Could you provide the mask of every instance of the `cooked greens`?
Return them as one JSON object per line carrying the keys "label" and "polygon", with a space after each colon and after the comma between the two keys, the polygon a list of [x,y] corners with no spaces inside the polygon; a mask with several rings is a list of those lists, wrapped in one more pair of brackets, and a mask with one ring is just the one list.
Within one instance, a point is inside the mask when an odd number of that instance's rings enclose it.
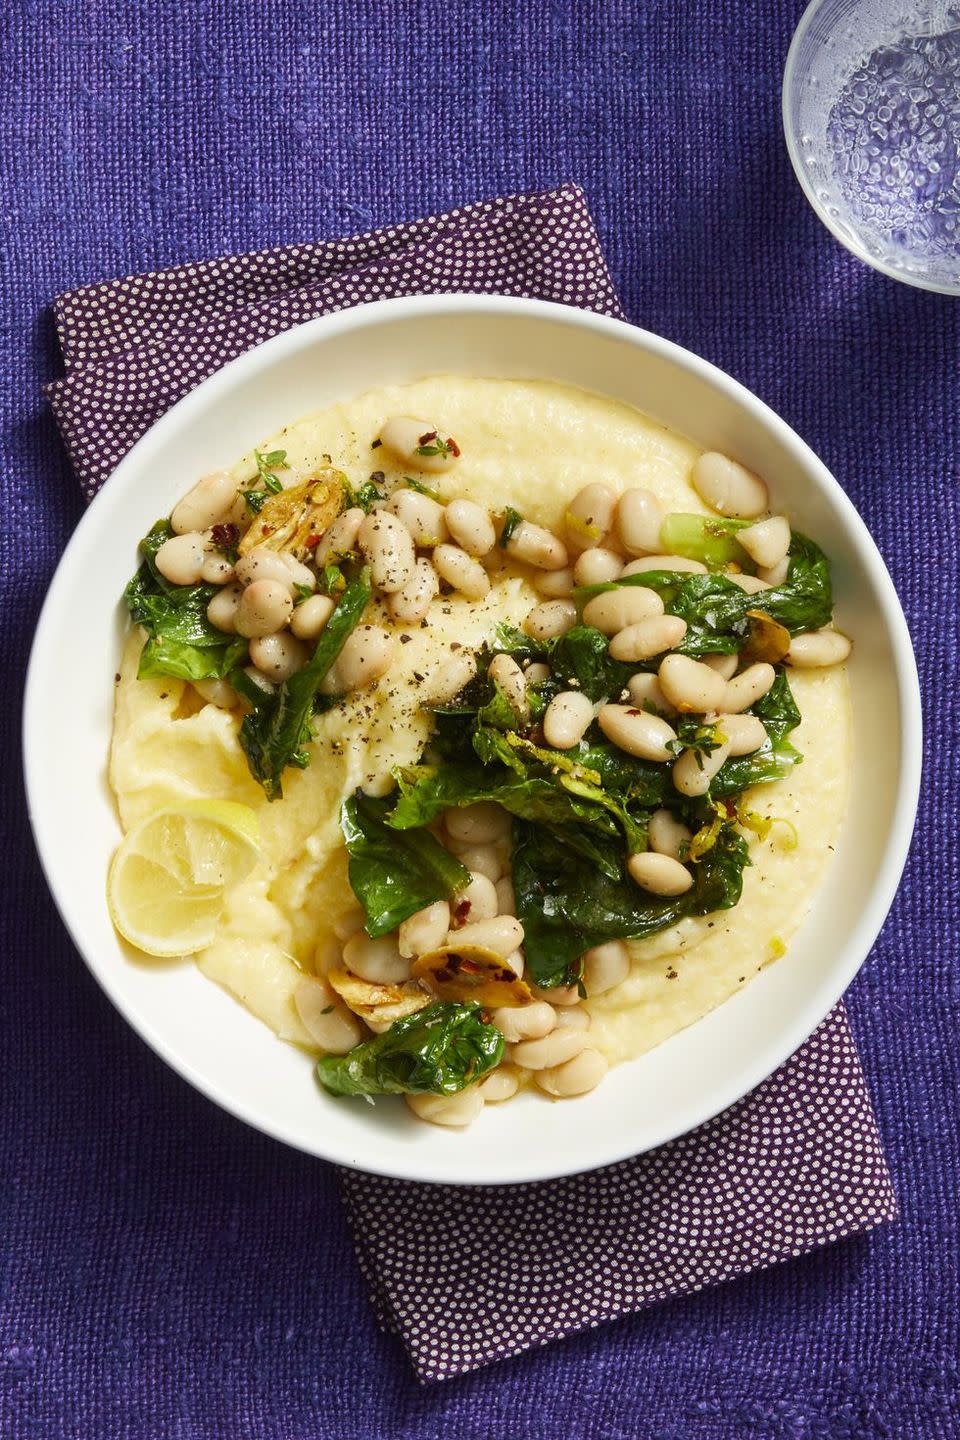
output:
{"label": "cooked greens", "polygon": [[438,1002],[393,1023],[387,1031],[359,1045],[344,1056],[326,1055],[317,1062],[317,1078],[328,1092],[341,1096],[432,1093],[439,1095],[455,1095],[493,1069],[503,1057],[505,1042],[502,1033],[486,1018],[477,1003]]}
{"label": "cooked greens", "polygon": [[678,922],[685,916],[702,915],[736,906],[741,894],[743,867],[749,863],[746,843],[731,824],[723,824],[715,842],[695,867],[693,888],[676,897],[658,897],[639,888],[627,874],[622,844],[600,841],[607,863],[603,866],[586,866],[567,832],[526,825],[517,826],[513,859],[513,882],[518,916],[524,928],[524,947],[528,977],[543,989],[577,982],[579,975],[579,958],[587,949],[613,939],[641,939]]}
{"label": "cooked greens", "polygon": [[222,679],[243,662],[248,643],[240,637],[227,635],[212,625],[207,616],[207,607],[219,587],[205,584],[178,587],[165,579],[155,565],[156,552],[174,533],[168,520],[159,520],[139,543],[143,561],[124,592],[132,620],[146,629],[147,637],[139,662],[138,678],[169,676],[188,681]]}
{"label": "cooked greens", "polygon": [[374,938],[389,933],[412,915],[434,901],[451,899],[471,882],[470,871],[426,829],[411,829],[401,834],[388,828],[383,819],[390,805],[385,801],[372,799],[359,793],[347,799],[341,809],[340,823],[349,856],[348,869],[350,884],[365,913],[367,933]]}
{"label": "cooked greens", "polygon": [[282,774],[287,767],[306,768],[310,757],[305,748],[311,737],[310,721],[319,687],[361,618],[371,595],[369,574],[365,571],[349,584],[321,635],[313,655],[306,665],[275,690],[267,691],[239,669],[230,673],[231,682],[251,707],[240,728],[239,739],[252,774],[262,786],[270,801],[282,798]]}

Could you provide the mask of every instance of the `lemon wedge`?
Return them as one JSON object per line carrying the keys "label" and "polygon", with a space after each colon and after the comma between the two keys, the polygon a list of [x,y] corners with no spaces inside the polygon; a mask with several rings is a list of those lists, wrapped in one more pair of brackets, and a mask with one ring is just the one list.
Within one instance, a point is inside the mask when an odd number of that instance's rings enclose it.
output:
{"label": "lemon wedge", "polygon": [[151,956],[169,957],[191,954],[212,943],[222,908],[226,890],[249,874],[259,858],[259,825],[254,811],[246,805],[230,801],[198,800],[158,810],[139,823],[124,838],[111,862],[107,884],[107,901],[112,924],[127,941]]}

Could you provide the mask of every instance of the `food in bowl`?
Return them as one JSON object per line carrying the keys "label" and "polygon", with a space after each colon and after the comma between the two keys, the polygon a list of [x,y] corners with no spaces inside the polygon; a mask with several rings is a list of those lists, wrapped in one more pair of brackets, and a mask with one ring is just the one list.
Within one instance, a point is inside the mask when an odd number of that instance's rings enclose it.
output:
{"label": "food in bowl", "polygon": [[557,384],[443,377],[372,392],[289,426],[231,469],[201,478],[142,542],[143,561],[126,594],[133,625],[118,674],[110,775],[126,836],[111,869],[111,910],[121,932],[150,953],[185,953],[285,1039],[318,1052],[317,1077],[335,1095],[401,1093],[420,1118],[458,1127],[525,1088],[560,1099],[592,1090],[610,1065],[639,1054],[709,1012],[782,952],[809,907],[845,810],[850,740],[845,664],[851,642],[833,627],[829,566],[820,547],[770,510],[766,483],[724,456],[705,452],[626,405]]}

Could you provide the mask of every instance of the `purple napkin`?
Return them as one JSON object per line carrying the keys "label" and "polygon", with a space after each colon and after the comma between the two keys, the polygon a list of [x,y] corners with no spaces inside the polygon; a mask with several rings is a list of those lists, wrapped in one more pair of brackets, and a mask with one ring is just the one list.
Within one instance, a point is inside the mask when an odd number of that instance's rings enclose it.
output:
{"label": "purple napkin", "polygon": [[[521,1187],[469,1188],[414,1184],[345,1171],[340,1176],[359,1259],[381,1327],[397,1332],[421,1381],[447,1378],[652,1304],[802,1253],[894,1218],[897,1207],[856,1049],[841,1004],[788,1063],[741,1102],[688,1136],[645,1156],[594,1173]],[[131,445],[176,401],[237,354],[293,325],[364,301],[427,292],[482,292],[534,296],[620,316],[619,304],[582,193],[570,185],[552,192],[499,199],[344,240],[290,246],[91,285],[58,298],[54,313],[68,373],[46,390],[86,498],[93,496]]]}

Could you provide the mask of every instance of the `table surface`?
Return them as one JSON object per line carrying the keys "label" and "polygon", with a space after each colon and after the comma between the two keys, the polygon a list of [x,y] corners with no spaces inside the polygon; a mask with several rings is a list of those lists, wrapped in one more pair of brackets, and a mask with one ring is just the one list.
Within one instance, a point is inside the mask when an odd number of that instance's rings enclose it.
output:
{"label": "table surface", "polygon": [[[790,171],[779,124],[779,76],[800,7],[794,0],[646,0],[340,0],[240,0],[142,6],[111,0],[12,0],[2,16],[6,62],[0,72],[0,306],[4,675],[10,688],[0,721],[8,769],[2,850],[5,987],[2,1008],[5,1113],[0,1142],[0,1434],[12,1437],[464,1437],[926,1437],[959,1433],[957,1249],[957,797],[950,703],[954,696],[960,311],[957,302],[898,286],[861,266],[820,229]],[[82,507],[38,387],[59,370],[47,302],[57,292],[93,279],[239,249],[359,230],[497,193],[554,185],[569,178],[584,186],[629,317],[710,358],[769,401],[826,460],[877,535],[915,636],[927,711],[928,775],[911,862],[893,914],[848,999],[901,1204],[901,1221],[874,1234],[426,1391],[415,1385],[398,1344],[374,1329],[329,1167],[282,1149],[217,1111],[153,1057],[110,1008],[72,949],[48,898],[31,845],[17,773],[19,691],[31,629],[47,581]]]}

